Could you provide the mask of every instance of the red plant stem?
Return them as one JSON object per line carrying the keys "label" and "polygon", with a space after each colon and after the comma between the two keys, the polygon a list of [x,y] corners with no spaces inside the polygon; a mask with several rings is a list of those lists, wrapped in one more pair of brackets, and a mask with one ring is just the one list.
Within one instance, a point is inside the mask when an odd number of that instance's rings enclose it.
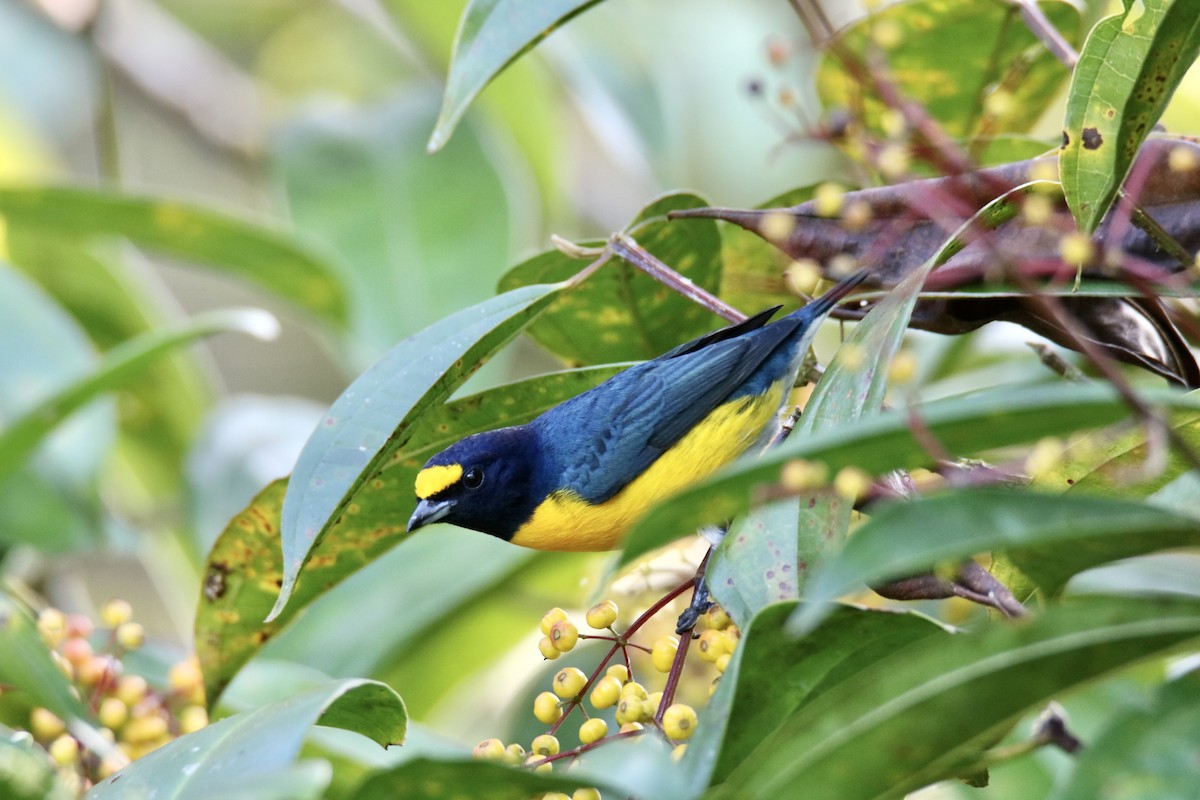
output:
{"label": "red plant stem", "polygon": [[[663,715],[666,708],[672,704],[683,669],[688,651],[692,640],[692,627],[681,633],[681,640],[677,648],[672,664],[654,720],[655,724],[661,728]],[[712,548],[710,547],[699,565],[695,574],[691,581],[693,588],[693,597],[699,588],[706,573],[708,563],[712,553]]]}
{"label": "red plant stem", "polygon": [[1048,51],[1069,69],[1073,69],[1078,60],[1078,54],[1045,15],[1036,0],[1016,0],[1026,25],[1044,45]]}
{"label": "red plant stem", "polygon": [[624,233],[616,233],[611,237],[608,247],[609,251],[669,288],[707,309],[731,323],[743,322],[747,317],[739,311],[721,300],[689,279],[684,277],[640,246],[632,237]]}
{"label": "red plant stem", "polygon": [[613,739],[634,737],[646,733],[645,729],[621,732],[597,741],[549,756],[545,756],[540,761],[532,763],[530,767],[535,768],[543,764],[577,756],[613,740]]}

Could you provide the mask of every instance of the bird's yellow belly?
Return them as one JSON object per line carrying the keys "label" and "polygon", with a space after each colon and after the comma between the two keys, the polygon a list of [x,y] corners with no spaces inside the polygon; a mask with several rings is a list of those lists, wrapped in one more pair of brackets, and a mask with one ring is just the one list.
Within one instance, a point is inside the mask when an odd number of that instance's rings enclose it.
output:
{"label": "bird's yellow belly", "polygon": [[566,551],[596,551],[613,549],[629,529],[657,502],[710,474],[738,457],[757,441],[768,424],[777,417],[783,396],[783,385],[777,382],[763,395],[743,397],[719,406],[639,476],[604,503],[592,505],[570,490],[558,490],[539,505],[530,520],[520,527],[511,542],[535,549]]}

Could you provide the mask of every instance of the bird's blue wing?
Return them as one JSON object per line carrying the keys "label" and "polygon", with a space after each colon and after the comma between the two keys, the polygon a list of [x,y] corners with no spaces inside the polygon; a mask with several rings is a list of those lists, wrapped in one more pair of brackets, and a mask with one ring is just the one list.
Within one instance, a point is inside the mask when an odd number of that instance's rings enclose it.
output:
{"label": "bird's blue wing", "polygon": [[[570,488],[592,504],[611,498],[741,386],[794,332],[799,325],[787,318],[773,325],[748,332],[743,328],[733,335],[717,332],[627,371],[550,411],[534,423],[562,478],[562,488]],[[759,327],[766,319],[753,318]]]}

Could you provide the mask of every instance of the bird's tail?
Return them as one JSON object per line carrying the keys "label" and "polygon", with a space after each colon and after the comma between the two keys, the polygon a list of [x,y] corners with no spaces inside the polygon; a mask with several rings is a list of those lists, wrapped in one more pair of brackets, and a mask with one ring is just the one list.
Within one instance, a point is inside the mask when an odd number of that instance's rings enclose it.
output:
{"label": "bird's tail", "polygon": [[869,276],[869,272],[864,269],[856,272],[842,280],[824,294],[805,306],[796,313],[810,319],[818,319],[830,312],[837,303],[852,291]]}

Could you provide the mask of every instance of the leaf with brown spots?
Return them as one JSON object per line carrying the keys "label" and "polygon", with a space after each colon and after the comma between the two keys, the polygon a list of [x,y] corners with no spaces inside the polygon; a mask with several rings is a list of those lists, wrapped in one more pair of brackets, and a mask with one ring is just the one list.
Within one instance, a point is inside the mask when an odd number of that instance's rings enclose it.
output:
{"label": "leaf with brown spots", "polygon": [[[541,345],[572,366],[649,359],[723,324],[715,316],[626,263],[615,259],[573,291],[559,298],[527,331]],[[704,289],[715,293],[722,279],[721,238],[715,223],[707,220],[678,225],[665,221],[669,212],[705,206],[704,200],[691,194],[668,194],[647,206],[627,229],[642,247]],[[498,289],[505,291],[526,285],[564,280],[579,271],[582,263],[554,249],[538,255],[512,268],[501,280]]]}
{"label": "leaf with brown spots", "polygon": [[[361,490],[333,530],[317,547],[297,582],[292,601],[273,622],[262,622],[276,599],[283,576],[279,524],[286,479],[277,480],[264,489],[247,508],[232,519],[209,553],[195,624],[196,646],[205,680],[208,701],[211,706],[240,668],[303,608],[332,587],[406,538],[404,525],[416,504],[412,481],[427,457],[467,434],[499,426],[519,424],[612,376],[620,367],[610,366],[551,374],[500,387],[429,410],[415,427],[408,443]],[[457,606],[449,604],[446,611],[451,614]]]}
{"label": "leaf with brown spots", "polygon": [[1066,199],[1080,228],[1089,234],[1096,230],[1110,208],[1144,141],[1159,119],[1179,83],[1200,53],[1200,0],[1125,0],[1123,13],[1102,19],[1092,30],[1081,51],[1069,91],[1060,162],[1061,175]]}

